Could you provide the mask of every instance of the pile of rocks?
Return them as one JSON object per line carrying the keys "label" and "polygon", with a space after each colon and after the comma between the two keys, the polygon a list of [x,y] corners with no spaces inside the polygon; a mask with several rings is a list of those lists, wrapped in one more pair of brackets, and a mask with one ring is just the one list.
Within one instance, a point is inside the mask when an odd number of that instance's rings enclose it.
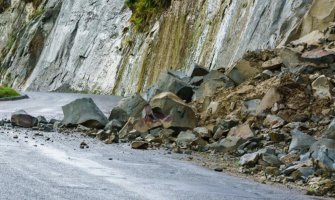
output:
{"label": "pile of rocks", "polygon": [[11,123],[22,127],[61,131],[64,128],[74,127],[79,131],[108,143],[129,142],[134,149],[150,149],[161,148],[178,153],[202,152],[222,158],[217,162],[224,162],[225,155],[239,160],[240,171],[247,174],[260,175],[264,180],[282,183],[292,182],[308,188],[310,194],[335,196],[335,108],[334,99],[335,91],[333,87],[335,83],[335,25],[323,31],[314,32],[279,49],[250,52],[229,69],[219,69],[210,71],[196,64],[189,73],[170,71],[163,73],[158,82],[142,96],[138,94],[123,99],[112,111],[108,120],[91,99],[79,99],[63,107],[64,118],[62,122],[46,122],[42,117],[35,118],[22,111],[13,114]]}

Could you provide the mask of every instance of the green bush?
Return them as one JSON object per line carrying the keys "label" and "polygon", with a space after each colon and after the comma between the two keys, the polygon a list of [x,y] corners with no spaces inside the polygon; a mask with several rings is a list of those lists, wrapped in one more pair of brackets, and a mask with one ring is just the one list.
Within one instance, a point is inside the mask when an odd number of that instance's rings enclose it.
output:
{"label": "green bush", "polygon": [[42,0],[21,0],[24,1],[26,3],[32,3],[35,8],[36,8],[44,1]]}
{"label": "green bush", "polygon": [[7,97],[13,97],[20,96],[20,94],[18,92],[11,88],[3,86],[0,86],[0,98]]}
{"label": "green bush", "polygon": [[131,9],[132,13],[131,21],[134,25],[137,31],[144,31],[145,29],[153,18],[159,15],[166,9],[171,5],[171,0],[126,0],[126,5]]}
{"label": "green bush", "polygon": [[4,12],[6,9],[10,7],[10,0],[0,0],[0,13]]}

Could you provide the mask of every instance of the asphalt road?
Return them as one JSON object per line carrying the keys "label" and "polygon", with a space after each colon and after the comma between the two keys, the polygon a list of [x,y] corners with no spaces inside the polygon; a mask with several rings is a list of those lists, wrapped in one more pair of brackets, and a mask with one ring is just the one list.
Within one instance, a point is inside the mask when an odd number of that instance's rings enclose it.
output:
{"label": "asphalt road", "polygon": [[[105,200],[142,199],[159,200],[190,199],[194,200],[257,199],[277,199],[294,200],[317,199],[317,198],[305,196],[297,191],[256,183],[252,181],[209,170],[185,161],[178,160],[175,155],[169,155],[162,151],[148,151],[132,150],[127,144],[113,145],[105,145],[99,141],[76,134],[44,133],[40,137],[35,134],[39,132],[23,129],[7,129],[0,126],[0,200],[38,200],[42,199],[51,200],[67,199],[72,200],[86,200],[98,199]],[[60,106],[82,96],[77,94],[28,93],[31,99],[11,102],[0,102],[0,117],[8,117],[11,112],[18,109],[24,109],[34,115],[44,115],[50,118],[61,118]],[[105,113],[109,112],[119,99],[115,97],[101,96],[91,96]],[[79,145],[83,140],[90,146],[86,149],[80,149]],[[14,135],[18,135],[18,139],[13,139]]]}

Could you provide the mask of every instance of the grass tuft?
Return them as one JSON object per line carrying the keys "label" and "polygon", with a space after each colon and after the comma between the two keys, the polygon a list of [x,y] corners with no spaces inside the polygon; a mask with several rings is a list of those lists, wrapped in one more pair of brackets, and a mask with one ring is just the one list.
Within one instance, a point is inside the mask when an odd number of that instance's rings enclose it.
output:
{"label": "grass tuft", "polygon": [[4,86],[0,86],[0,98],[9,97],[16,97],[21,95],[16,91],[13,89],[9,87]]}

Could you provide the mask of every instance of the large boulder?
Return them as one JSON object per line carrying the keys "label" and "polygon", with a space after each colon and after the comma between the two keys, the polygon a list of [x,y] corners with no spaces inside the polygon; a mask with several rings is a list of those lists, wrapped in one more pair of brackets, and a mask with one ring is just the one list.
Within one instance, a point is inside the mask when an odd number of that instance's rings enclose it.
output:
{"label": "large boulder", "polygon": [[325,138],[334,139],[335,141],[335,119],[332,120],[334,121],[332,121],[324,132],[323,135]]}
{"label": "large boulder", "polygon": [[292,140],[290,144],[289,149],[290,152],[295,150],[296,151],[300,151],[298,152],[304,153],[308,151],[313,143],[317,140],[313,138],[313,137],[302,132],[297,129],[293,129],[291,133],[292,137]]}
{"label": "large boulder", "polygon": [[186,129],[191,129],[195,128],[197,123],[195,113],[193,109],[185,103],[177,96],[174,94],[170,92],[165,92],[156,96],[150,101],[150,105],[153,109],[158,108],[166,115],[170,115],[172,119],[170,126],[171,127]]}
{"label": "large boulder", "polygon": [[194,93],[192,86],[191,86],[182,79],[182,77],[178,76],[170,71],[167,72],[162,74],[155,85],[154,85],[148,90],[146,99],[147,98],[149,100],[153,98],[156,95],[163,92],[170,92],[175,94],[180,98],[186,101],[186,102],[190,102]]}
{"label": "large boulder", "polygon": [[335,140],[323,138],[311,145],[310,151],[312,154],[312,158],[316,161],[318,166],[323,169],[325,169],[331,171],[335,171]]}
{"label": "large boulder", "polygon": [[241,60],[240,60],[231,68],[226,72],[226,75],[238,85],[242,83],[248,79],[253,77],[260,73],[260,70],[254,65],[256,64],[243,59]]}
{"label": "large boulder", "polygon": [[17,126],[23,127],[26,128],[32,128],[32,127],[37,125],[38,121],[38,119],[30,115],[25,111],[24,110],[20,110],[13,113],[12,113],[11,117],[11,121],[12,125]]}
{"label": "large boulder", "polygon": [[207,96],[211,96],[220,88],[227,88],[234,87],[235,85],[235,83],[224,74],[216,70],[214,70],[210,72],[205,76],[204,75],[203,81],[198,89],[195,91],[194,100],[198,100]]}
{"label": "large boulder", "polygon": [[148,104],[139,94],[135,94],[135,95],[127,97],[121,100],[118,105],[114,108],[113,108],[109,117],[109,120],[117,120],[122,123],[123,123],[127,122],[129,117],[133,117],[138,118],[136,117],[141,117],[141,114],[144,108]]}
{"label": "large boulder", "polygon": [[81,98],[83,99],[78,99],[62,107],[64,115],[63,124],[67,126],[78,125],[82,125],[89,128],[104,128],[108,121],[105,115],[104,114],[97,106],[91,98]]}

